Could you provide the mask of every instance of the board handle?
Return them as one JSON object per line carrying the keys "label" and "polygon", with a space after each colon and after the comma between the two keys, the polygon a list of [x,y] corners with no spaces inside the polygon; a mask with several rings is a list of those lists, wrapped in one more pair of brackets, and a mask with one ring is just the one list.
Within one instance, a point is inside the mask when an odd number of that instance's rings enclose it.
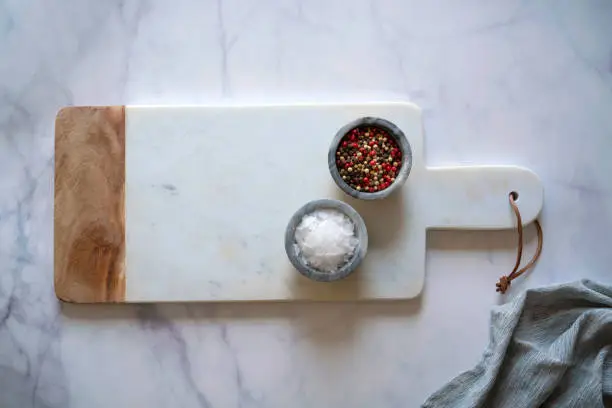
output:
{"label": "board handle", "polygon": [[540,213],[543,202],[543,187],[537,175],[529,169],[515,166],[461,166],[459,167],[447,167],[427,168],[425,172],[426,196],[424,204],[427,208],[428,219],[426,221],[428,228],[441,229],[507,229],[516,227],[516,222],[509,203],[508,195],[513,191],[518,197],[516,201],[521,213],[524,225],[533,221]]}

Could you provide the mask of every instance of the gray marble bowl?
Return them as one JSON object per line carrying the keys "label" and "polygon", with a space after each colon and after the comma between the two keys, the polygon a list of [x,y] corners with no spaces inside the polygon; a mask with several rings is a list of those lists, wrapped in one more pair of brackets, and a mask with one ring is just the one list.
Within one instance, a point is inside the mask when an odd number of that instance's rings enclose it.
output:
{"label": "gray marble bowl", "polygon": [[[330,146],[328,154],[328,162],[329,170],[334,181],[341,190],[354,198],[366,200],[373,200],[385,198],[401,187],[405,182],[409,175],[412,165],[412,152],[410,144],[402,131],[396,125],[389,121],[381,118],[371,117],[363,117],[352,122],[341,128],[336,134]],[[399,172],[393,183],[387,188],[381,191],[371,193],[359,191],[353,188],[342,179],[336,164],[336,153],[339,145],[343,138],[353,129],[366,126],[377,127],[387,132],[397,143],[402,153],[402,160]]]}
{"label": "gray marble bowl", "polygon": [[[353,207],[341,201],[330,199],[321,199],[309,202],[299,209],[291,218],[286,228],[285,235],[285,249],[288,257],[293,266],[304,276],[315,281],[324,282],[330,282],[339,280],[344,278],[351,274],[361,262],[366,255],[368,244],[368,236],[366,226],[362,218]],[[355,227],[356,236],[359,242],[351,258],[340,268],[334,272],[326,272],[318,270],[306,264],[300,256],[299,251],[295,239],[295,231],[304,216],[320,209],[331,209],[336,210],[346,215],[353,223]]]}

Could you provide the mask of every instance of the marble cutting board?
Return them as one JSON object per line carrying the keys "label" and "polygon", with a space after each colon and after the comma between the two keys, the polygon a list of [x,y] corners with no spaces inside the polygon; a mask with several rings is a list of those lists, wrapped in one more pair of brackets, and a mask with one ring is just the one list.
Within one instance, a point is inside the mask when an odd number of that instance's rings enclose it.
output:
{"label": "marble cutting board", "polygon": [[[410,103],[395,103],[221,107],[195,106],[154,106],[67,107],[59,111],[56,120],[54,246],[55,293],[62,300],[81,303],[119,302],[406,299],[417,296],[423,290],[427,228],[505,229],[515,227],[507,198],[509,191],[517,191],[525,225],[537,217],[542,207],[543,189],[538,177],[530,170],[513,166],[428,167],[424,161],[422,120],[419,108]],[[377,116],[392,121],[404,131],[413,149],[413,168],[406,184],[399,193],[379,202],[362,202],[346,196],[334,185],[327,168],[327,149],[338,128],[362,116]],[[284,229],[293,212],[307,201],[324,197],[339,198],[354,206],[366,220],[370,241],[368,255],[358,270],[345,280],[332,283],[311,282],[295,271],[285,256],[283,243]]]}

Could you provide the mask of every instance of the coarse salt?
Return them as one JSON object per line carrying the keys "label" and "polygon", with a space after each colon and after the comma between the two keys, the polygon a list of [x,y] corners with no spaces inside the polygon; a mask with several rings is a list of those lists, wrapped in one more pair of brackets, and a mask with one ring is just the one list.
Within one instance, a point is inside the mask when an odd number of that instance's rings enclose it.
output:
{"label": "coarse salt", "polygon": [[310,266],[320,271],[332,273],[344,265],[352,256],[359,242],[355,234],[355,227],[352,221],[346,215],[339,211],[331,209],[321,209],[304,216],[295,231],[295,239],[299,256]]}

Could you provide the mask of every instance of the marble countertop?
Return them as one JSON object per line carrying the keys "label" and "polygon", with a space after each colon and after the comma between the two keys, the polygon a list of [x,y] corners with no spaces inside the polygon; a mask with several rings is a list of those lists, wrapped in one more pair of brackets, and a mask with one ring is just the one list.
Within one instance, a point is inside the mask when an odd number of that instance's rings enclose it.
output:
{"label": "marble countertop", "polygon": [[[529,287],[588,278],[610,283],[612,212],[612,3],[605,1],[451,1],[357,0],[173,1],[6,1],[0,3],[0,384],[0,407],[414,407],[456,374],[476,364],[487,343],[489,307],[513,299]],[[514,232],[431,232],[428,236],[427,275],[422,297],[406,302],[315,304],[185,304],[136,306],[79,306],[59,304],[52,290],[53,122],[56,111],[63,105],[246,103],[292,101],[410,99],[424,109],[427,157],[430,164],[481,163],[525,165],[540,174],[546,190],[542,220],[545,236],[544,252],[538,266],[503,297],[494,292],[496,279],[511,270],[515,254]],[[528,252],[535,248],[534,228],[529,228]]]}

